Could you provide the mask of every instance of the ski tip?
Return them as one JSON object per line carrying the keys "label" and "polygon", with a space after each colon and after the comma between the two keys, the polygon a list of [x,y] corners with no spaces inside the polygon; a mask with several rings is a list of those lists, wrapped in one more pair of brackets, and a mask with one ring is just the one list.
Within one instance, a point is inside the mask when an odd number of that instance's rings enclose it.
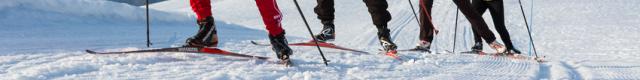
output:
{"label": "ski tip", "polygon": [[253,44],[258,44],[258,43],[254,41],[249,41]]}
{"label": "ski tip", "polygon": [[96,54],[97,52],[90,50],[85,50],[85,52],[92,54]]}
{"label": "ski tip", "polygon": [[250,40],[251,44],[255,45],[264,46],[270,46],[270,44],[262,44],[255,41],[251,41]]}

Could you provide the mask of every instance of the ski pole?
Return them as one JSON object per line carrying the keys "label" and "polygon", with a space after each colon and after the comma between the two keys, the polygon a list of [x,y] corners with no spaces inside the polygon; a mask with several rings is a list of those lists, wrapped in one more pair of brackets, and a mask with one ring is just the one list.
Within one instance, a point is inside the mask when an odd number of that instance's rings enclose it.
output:
{"label": "ski pole", "polygon": [[459,12],[457,7],[456,9],[456,15],[455,19],[454,23],[455,21],[454,28],[454,35],[453,46],[453,50],[452,48],[454,54],[456,50],[455,51],[456,47],[457,33],[458,19]]}
{"label": "ski pole", "polygon": [[149,13],[149,0],[146,0],[145,5],[146,3],[146,37],[147,41],[146,39],[147,43],[146,46],[149,47],[150,47],[151,44],[150,39],[150,29],[149,31],[150,26]]}
{"label": "ski pole", "polygon": [[412,10],[411,10],[413,13],[414,17],[420,26],[420,23],[414,8],[412,3],[411,0],[407,0],[409,3]]}
{"label": "ski pole", "polygon": [[293,0],[296,6],[298,11],[302,18],[308,30],[308,31],[316,45],[317,48],[320,54],[321,55],[325,65],[328,66],[328,61],[325,57],[322,51],[316,38],[314,36],[313,38],[313,33],[309,26],[309,25],[298,3],[297,0]]}
{"label": "ski pole", "polygon": [[535,46],[532,36],[530,30],[528,23],[526,19],[527,19],[524,12],[521,1],[522,0],[518,0],[521,11],[524,19],[525,24],[527,28],[527,31],[529,35],[529,38],[531,42],[530,42],[532,45],[535,57],[538,58],[537,52]]}

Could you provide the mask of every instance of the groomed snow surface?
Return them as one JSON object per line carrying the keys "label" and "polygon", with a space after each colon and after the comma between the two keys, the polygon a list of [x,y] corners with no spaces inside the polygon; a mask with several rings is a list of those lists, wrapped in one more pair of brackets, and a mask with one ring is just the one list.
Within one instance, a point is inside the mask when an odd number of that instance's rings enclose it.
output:
{"label": "groomed snow surface", "polygon": [[[151,5],[151,39],[154,44],[150,48],[146,47],[144,7],[135,6],[102,0],[5,0],[0,3],[0,75],[0,80],[74,79],[78,80],[101,79],[107,80],[136,79],[190,80],[197,79],[213,80],[242,79],[254,80],[259,79],[306,80],[323,79],[327,80],[360,79],[423,80],[484,79],[490,80],[501,79],[531,80],[542,79],[560,80],[567,79],[573,80],[588,79],[640,79],[640,48],[640,26],[640,9],[638,0],[524,0],[523,5],[529,21],[539,56],[545,56],[548,62],[540,63],[530,60],[516,60],[507,58],[453,53],[440,53],[448,51],[468,51],[472,43],[469,23],[460,15],[457,33],[454,30],[456,9],[451,0],[435,0],[432,16],[435,24],[440,31],[433,45],[435,53],[403,52],[399,53],[406,60],[398,61],[378,53],[380,48],[375,35],[376,31],[365,6],[360,0],[335,0],[337,39],[333,43],[342,46],[370,52],[366,54],[330,49],[323,49],[327,58],[331,61],[328,67],[324,65],[315,47],[291,47],[295,50],[292,58],[296,66],[287,67],[267,61],[216,55],[188,53],[154,53],[103,55],[95,55],[84,53],[85,48],[100,51],[124,51],[178,46],[197,31],[194,17],[187,0],[169,0]],[[249,41],[268,43],[267,35],[254,1],[250,0],[212,0],[213,12],[221,41],[220,48],[246,54],[276,58],[270,47],[252,45]],[[406,0],[387,0],[393,19],[389,24],[393,38],[400,49],[413,48],[417,42],[418,26]],[[504,0],[506,23],[516,47],[524,52],[523,55],[534,56],[517,0]],[[282,22],[290,42],[303,42],[309,39],[306,29],[291,0],[277,0],[284,18]],[[316,1],[312,0],[301,0],[300,4],[314,31],[317,32],[322,28],[313,11]],[[454,33],[457,34],[456,50],[452,50],[454,41]],[[486,12],[484,18],[493,26],[490,16]],[[490,48],[485,46],[484,51],[493,52]],[[416,5],[419,0],[411,0]]]}

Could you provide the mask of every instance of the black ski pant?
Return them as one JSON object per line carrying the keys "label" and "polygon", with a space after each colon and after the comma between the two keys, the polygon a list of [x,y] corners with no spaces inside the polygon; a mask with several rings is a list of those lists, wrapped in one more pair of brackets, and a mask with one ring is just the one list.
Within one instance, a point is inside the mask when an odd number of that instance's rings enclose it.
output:
{"label": "black ski pant", "polygon": [[471,6],[471,2],[468,0],[453,0],[453,1],[457,6],[458,8],[464,15],[471,24],[473,31],[474,29],[474,34],[479,36],[479,37],[484,39],[487,43],[490,43],[495,41],[495,36],[488,27],[488,25],[487,25],[479,12]]}
{"label": "black ski pant", "polygon": [[[388,3],[384,0],[363,0],[366,5],[368,8],[369,13],[370,13],[373,20],[374,25],[376,25],[379,32],[377,33],[384,33],[388,34],[389,32],[388,27],[387,29],[387,24],[391,19],[392,18],[390,14],[387,10],[388,6]],[[317,0],[318,5],[314,8],[315,13],[319,16],[317,17],[321,20],[323,24],[327,24],[328,23],[333,24],[334,17],[335,17],[334,13],[335,11],[334,4],[334,0]]]}
{"label": "black ski pant", "polygon": [[[495,28],[499,34],[507,49],[514,49],[514,47],[510,39],[510,36],[508,31],[506,28],[504,20],[504,11],[503,0],[494,0],[490,1],[478,0],[473,0],[472,4],[476,11],[482,15],[487,9],[490,11],[495,27]],[[473,29],[475,42],[481,42],[482,40],[478,34],[477,32],[479,32],[477,30]]]}
{"label": "black ski pant", "polygon": [[420,30],[419,39],[422,41],[426,41],[431,43],[433,40],[435,33],[435,29],[430,16],[434,0],[420,0],[419,7],[419,12],[420,16],[419,20],[420,24]]}

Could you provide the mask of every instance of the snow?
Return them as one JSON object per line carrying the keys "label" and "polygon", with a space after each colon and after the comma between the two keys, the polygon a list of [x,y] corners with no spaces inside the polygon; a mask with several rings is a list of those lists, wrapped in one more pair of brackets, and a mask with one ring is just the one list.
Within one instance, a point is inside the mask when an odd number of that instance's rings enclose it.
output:
{"label": "snow", "polygon": [[[639,35],[640,14],[638,5],[640,1],[618,0],[533,0],[524,0],[523,5],[530,24],[537,50],[540,56],[546,56],[547,63],[539,63],[529,60],[514,60],[508,58],[463,54],[403,52],[399,54],[406,59],[401,62],[376,53],[380,48],[375,36],[376,30],[371,22],[370,17],[362,0],[336,0],[336,22],[337,38],[334,44],[369,52],[371,54],[361,54],[332,49],[323,49],[327,58],[332,61],[325,67],[315,47],[291,47],[295,50],[292,58],[296,65],[292,67],[274,64],[274,60],[264,61],[225,56],[189,53],[147,53],[120,55],[94,55],[83,53],[85,49],[104,51],[121,51],[151,49],[146,47],[144,7],[132,6],[126,4],[101,0],[3,0],[0,6],[0,46],[0,66],[0,80],[68,79],[196,79],[217,80],[238,79],[279,79],[283,80],[348,79],[382,79],[405,80],[462,79],[549,79],[553,80],[610,79],[640,79],[639,55],[640,49]],[[269,47],[252,45],[249,41],[268,42],[263,24],[254,1],[248,0],[212,0],[213,12],[221,41],[220,48],[236,52],[259,56],[276,57]],[[152,48],[179,46],[196,31],[196,25],[187,0],[168,0],[151,5],[151,32]],[[432,16],[439,32],[433,45],[435,52],[456,51],[468,51],[472,41],[469,23],[460,14],[455,50],[451,50],[454,36],[455,5],[449,0],[435,0]],[[400,49],[413,48],[417,40],[418,27],[406,0],[388,0],[393,19],[389,24],[394,41],[398,44]],[[505,0],[505,10],[506,23],[516,47],[526,55],[533,56],[529,43],[529,39],[517,0]],[[308,33],[292,1],[288,0],[277,0],[283,14],[283,24],[290,42],[308,41]],[[321,27],[312,9],[316,3],[312,0],[308,1],[302,0],[300,4],[314,32],[318,32]],[[485,51],[493,52],[489,47],[484,47]],[[491,19],[486,12],[483,18]],[[493,26],[492,20],[487,20],[489,25]],[[415,5],[419,0],[411,0]]]}

